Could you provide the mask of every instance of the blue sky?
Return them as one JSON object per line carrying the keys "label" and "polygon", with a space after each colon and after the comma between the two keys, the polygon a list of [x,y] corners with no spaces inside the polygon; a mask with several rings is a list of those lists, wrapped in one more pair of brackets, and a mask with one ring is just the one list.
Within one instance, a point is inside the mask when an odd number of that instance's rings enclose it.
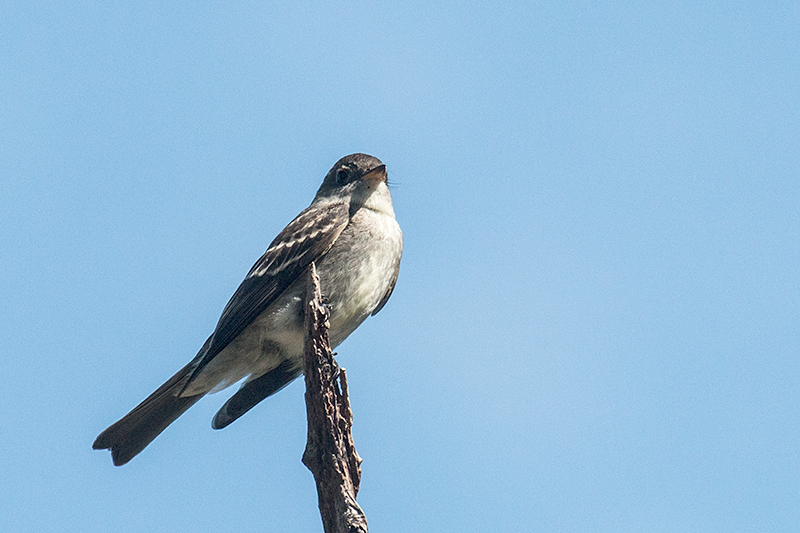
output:
{"label": "blue sky", "polygon": [[280,229],[310,202],[325,173],[338,158],[352,152],[372,153],[387,164],[406,247],[397,288],[385,309],[337,349],[350,379],[357,447],[364,460],[360,500],[373,531],[796,531],[800,526],[800,53],[800,8],[795,2],[503,3],[248,3],[11,3],[0,16],[0,265],[1,391],[0,523],[5,531],[321,531],[313,479],[301,462],[306,432],[302,382],[296,382],[223,431],[210,430],[210,419],[233,390],[206,397],[129,464],[115,469],[108,454],[90,450],[94,438],[194,356],[241,279]]}

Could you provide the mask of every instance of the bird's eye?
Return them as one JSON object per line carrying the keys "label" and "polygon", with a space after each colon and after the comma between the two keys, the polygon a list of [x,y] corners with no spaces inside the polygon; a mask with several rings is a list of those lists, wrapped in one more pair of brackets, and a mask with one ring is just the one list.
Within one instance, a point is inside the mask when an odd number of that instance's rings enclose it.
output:
{"label": "bird's eye", "polygon": [[337,171],[336,176],[337,181],[339,185],[346,183],[348,178],[348,174],[346,170],[345,169],[341,169]]}

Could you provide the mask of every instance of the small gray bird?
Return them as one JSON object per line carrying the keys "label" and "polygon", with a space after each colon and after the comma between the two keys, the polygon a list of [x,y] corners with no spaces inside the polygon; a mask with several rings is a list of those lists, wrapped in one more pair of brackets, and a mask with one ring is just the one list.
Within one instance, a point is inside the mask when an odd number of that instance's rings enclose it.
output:
{"label": "small gray bird", "polygon": [[393,291],[398,274],[403,245],[402,233],[395,217],[387,181],[386,167],[378,158],[364,154],[352,154],[341,159],[330,169],[311,204],[282,230],[251,269],[224,309],[214,332],[205,342],[196,357],[123,418],[101,433],[93,444],[93,449],[110,449],[114,465],[124,465],[140,452],[170,424],[206,394],[219,391],[247,377],[242,386],[222,407],[214,417],[212,427],[220,430],[241,416],[263,399],[278,391],[300,375],[303,367],[305,274],[311,263],[315,262],[322,292],[330,308],[330,344],[334,349],[369,316],[376,314],[385,304]]}

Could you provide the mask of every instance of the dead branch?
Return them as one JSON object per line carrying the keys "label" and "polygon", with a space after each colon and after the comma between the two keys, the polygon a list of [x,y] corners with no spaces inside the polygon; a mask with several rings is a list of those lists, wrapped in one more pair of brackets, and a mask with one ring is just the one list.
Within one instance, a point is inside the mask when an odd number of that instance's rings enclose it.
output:
{"label": "dead branch", "polygon": [[356,496],[360,485],[361,459],[356,452],[351,432],[352,420],[345,370],[336,364],[330,347],[328,334],[329,322],[329,311],[323,304],[316,268],[312,262],[306,299],[304,372],[306,387],[305,395],[308,421],[308,435],[306,448],[302,460],[315,477],[320,510],[325,533],[368,533],[366,517],[356,501]]}

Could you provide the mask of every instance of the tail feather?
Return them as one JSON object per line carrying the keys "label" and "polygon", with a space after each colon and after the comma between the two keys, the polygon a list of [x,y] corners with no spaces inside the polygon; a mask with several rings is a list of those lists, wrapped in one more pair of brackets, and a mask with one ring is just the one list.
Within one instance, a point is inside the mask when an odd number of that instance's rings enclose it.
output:
{"label": "tail feather", "polygon": [[302,368],[298,366],[296,361],[285,359],[278,366],[259,377],[250,381],[245,382],[237,392],[222,406],[213,419],[212,424],[212,429],[222,429],[240,417],[265,398],[273,394],[287,385],[302,373]]}
{"label": "tail feather", "polygon": [[169,425],[202,397],[205,393],[184,397],[178,396],[193,367],[193,362],[183,368],[120,420],[112,425],[100,434],[93,443],[93,449],[110,449],[114,465],[119,466],[125,464],[141,451]]}

